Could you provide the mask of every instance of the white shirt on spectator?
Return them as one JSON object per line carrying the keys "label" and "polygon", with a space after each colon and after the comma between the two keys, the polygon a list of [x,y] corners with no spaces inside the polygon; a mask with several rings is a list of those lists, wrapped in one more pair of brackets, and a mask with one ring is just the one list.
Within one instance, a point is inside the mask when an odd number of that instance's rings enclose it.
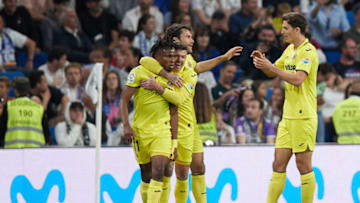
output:
{"label": "white shirt on spectator", "polygon": [[[27,38],[26,36],[22,34],[17,31],[13,30],[9,28],[4,28],[3,31],[4,32],[0,34],[0,52],[3,52],[2,47],[3,38],[2,40],[3,34],[7,34],[12,42],[14,47],[19,48],[23,48],[26,42]],[[3,62],[2,53],[0,56],[0,66],[3,66]]]}
{"label": "white shirt on spectator", "polygon": [[55,78],[60,77],[62,78],[62,83],[56,86],[58,88],[59,88],[64,85],[64,84],[66,80],[64,70],[63,68],[59,68],[55,73],[51,73],[48,68],[48,64],[46,63],[39,67],[40,68],[38,69],[43,71],[49,85],[52,85],[54,81]]}
{"label": "white shirt on spectator", "polygon": [[60,87],[61,92],[66,95],[68,96],[70,102],[75,101],[81,100],[81,96],[83,89],[81,86],[79,86],[76,88],[70,88],[68,84],[69,83],[65,83],[62,87]]}
{"label": "white shirt on spectator", "polygon": [[[138,22],[142,15],[141,11],[139,6],[138,6],[134,8],[125,13],[125,15],[122,21],[122,28],[125,30],[127,30],[135,32],[137,31],[138,23]],[[156,25],[156,32],[158,33],[162,33],[163,31],[163,26],[164,22],[162,13],[159,11],[157,7],[150,7],[150,15],[154,16],[155,21]]]}
{"label": "white shirt on spectator", "polygon": [[217,84],[216,80],[212,72],[210,71],[205,72],[200,74],[199,73],[198,82],[204,83],[206,87],[207,87],[209,92],[210,100],[213,101],[212,92],[211,94],[211,89],[215,87]]}

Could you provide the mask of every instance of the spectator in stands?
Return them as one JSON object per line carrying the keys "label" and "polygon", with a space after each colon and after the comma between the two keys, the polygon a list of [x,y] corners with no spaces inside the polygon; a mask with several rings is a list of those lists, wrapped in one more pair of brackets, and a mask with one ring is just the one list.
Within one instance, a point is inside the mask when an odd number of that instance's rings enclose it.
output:
{"label": "spectator in stands", "polygon": [[350,26],[345,13],[344,8],[336,3],[336,0],[319,0],[311,6],[310,10],[307,14],[307,18],[309,19],[310,26],[310,30],[311,34],[315,39],[321,45],[322,49],[328,49],[333,50],[338,48],[339,42],[343,33],[349,30]]}
{"label": "spectator in stands", "polygon": [[283,88],[281,87],[275,87],[272,92],[272,94],[269,103],[269,107],[267,111],[264,111],[264,117],[271,122],[273,126],[275,129],[276,130],[280,121],[282,117],[284,101],[285,97],[285,92]]}
{"label": "spectator in stands", "polygon": [[242,34],[247,26],[253,21],[255,15],[258,10],[258,0],[242,0],[241,3],[241,10],[231,15],[229,21],[229,26],[230,32],[238,34]]}
{"label": "spectator in stands", "polygon": [[255,94],[253,90],[251,88],[247,87],[242,87],[240,92],[237,96],[237,97],[232,103],[230,107],[230,119],[232,124],[235,124],[237,118],[244,116],[245,111],[246,107],[249,103],[251,100],[255,99]]}
{"label": "spectator in stands", "polygon": [[[116,16],[118,21],[119,21],[119,24],[121,24],[121,19],[123,19],[126,12],[132,9],[136,6],[137,6],[137,1],[133,0],[120,0],[122,1],[116,0],[108,0],[110,6],[107,8],[110,12],[111,13]],[[119,30],[121,30],[120,28]]]}
{"label": "spectator in stands", "polygon": [[228,20],[224,12],[220,10],[218,10],[212,15],[210,27],[210,44],[216,48],[221,54],[225,53],[228,50],[233,47],[234,44],[238,44],[240,41],[238,36],[236,36],[230,32],[229,31],[228,23],[227,22]]}
{"label": "spectator in stands", "polygon": [[101,4],[103,0],[85,0],[86,4],[87,10],[79,13],[79,19],[81,23],[82,29],[86,34],[93,44],[100,45],[104,45],[108,46],[112,50],[117,46],[118,40],[118,34],[117,21],[115,16],[104,10]]}
{"label": "spectator in stands", "polygon": [[158,37],[156,33],[155,32],[155,20],[153,16],[148,14],[144,14],[139,20],[137,34],[134,39],[133,43],[133,47],[140,49],[143,55],[146,56],[150,56],[150,50],[151,48],[155,43],[158,39]]}
{"label": "spectator in stands", "polygon": [[68,97],[70,101],[77,101],[82,99],[83,88],[81,84],[81,71],[82,67],[81,64],[77,63],[71,63],[65,67],[65,71],[66,81],[60,89],[62,93]]}
{"label": "spectator in stands", "polygon": [[44,73],[46,78],[49,85],[59,88],[65,83],[65,78],[64,69],[67,62],[67,53],[65,49],[61,47],[54,47],[48,54],[48,62],[45,64],[39,67],[39,70],[42,70]]}
{"label": "spectator in stands", "polygon": [[10,79],[5,76],[0,76],[0,117],[2,114],[4,105],[5,105],[8,100],[8,96],[10,89]]}
{"label": "spectator in stands", "polygon": [[258,9],[255,15],[254,14],[254,19],[245,29],[243,35],[244,38],[248,43],[253,42],[257,40],[257,36],[259,32],[259,30],[262,26],[269,25],[273,26],[273,30],[275,30],[275,35],[277,34],[276,31],[276,29],[273,24],[272,19],[272,14],[267,12],[268,11],[264,8],[258,8]]}
{"label": "spectator in stands", "polygon": [[119,107],[120,103],[120,97],[122,89],[121,86],[120,79],[119,75],[115,72],[114,71],[110,71],[105,75],[103,83],[103,110],[106,114],[111,126],[116,128],[119,124],[121,119],[120,115],[120,111]]}
{"label": "spectator in stands", "polygon": [[175,23],[176,23],[188,26],[189,27],[194,27],[194,24],[192,15],[189,13],[183,13],[181,14],[176,18]]}
{"label": "spectator in stands", "polygon": [[[132,69],[133,68],[139,65],[139,62],[140,60],[143,56],[140,50],[136,48],[132,47],[131,47],[127,49],[124,54],[124,58],[123,62],[125,67],[121,69],[117,68],[119,67],[114,68],[114,67],[110,69],[110,71],[114,71],[118,73],[120,78],[121,86],[121,87],[125,87],[127,79],[129,73]],[[120,50],[116,51],[119,52],[119,51]]]}
{"label": "spectator in stands", "polygon": [[226,14],[226,18],[227,20],[229,15],[230,17],[231,11],[229,7],[231,5],[226,2],[215,0],[193,0],[192,3],[192,8],[196,18],[196,24],[210,25],[212,16],[216,10],[221,10]]}
{"label": "spectator in stands", "polygon": [[275,131],[273,126],[270,121],[266,120],[263,116],[264,109],[263,108],[263,103],[257,99],[252,99],[246,107],[245,115],[237,119],[235,126],[234,125],[237,140],[239,144],[252,143],[275,143]]}
{"label": "spectator in stands", "polygon": [[17,31],[33,40],[38,44],[40,44],[40,37],[37,29],[33,19],[29,12],[25,7],[17,5],[17,0],[3,0],[4,6],[0,13],[3,17],[3,18],[6,23],[6,27],[8,27],[12,29]]}
{"label": "spectator in stands", "polygon": [[57,142],[59,146],[65,147],[80,146],[96,146],[96,129],[93,124],[86,121],[86,114],[85,109],[82,103],[78,101],[72,101],[68,106],[65,112],[65,121],[58,123],[55,128],[55,137]]}
{"label": "spectator in stands", "polygon": [[252,88],[255,94],[255,97],[261,101],[262,101],[263,105],[263,108],[264,112],[268,111],[269,105],[266,99],[267,94],[268,90],[267,84],[263,81],[259,80],[253,81]]}
{"label": "spectator in stands", "polygon": [[60,32],[63,23],[61,18],[63,18],[65,13],[69,8],[69,4],[70,0],[54,0],[53,4],[53,8],[49,9],[46,13],[46,15],[44,19],[40,24],[40,26],[42,50],[47,51],[51,50],[53,46],[53,42],[55,42],[54,37],[56,33]]}
{"label": "spectator in stands", "polygon": [[282,28],[282,16],[287,13],[292,11],[291,5],[289,3],[285,2],[281,3],[280,2],[277,6],[277,10],[275,14],[275,16],[272,21],[273,21],[274,26],[276,29],[277,33],[281,33],[280,32]]}
{"label": "spectator in stands", "polygon": [[135,34],[136,33],[126,30],[122,30],[119,34],[119,39],[117,49],[114,50],[113,54],[113,60],[111,64],[116,67],[120,69],[122,69],[126,67],[125,60],[126,60],[125,53],[132,45]]}
{"label": "spectator in stands", "polygon": [[[355,23],[351,26],[350,30],[346,33],[345,34],[346,37],[350,37],[351,38],[355,41],[358,46],[360,45],[360,3],[357,3],[353,8],[354,17],[355,19]],[[360,52],[357,57],[357,60],[360,60]]]}
{"label": "spectator in stands", "polygon": [[5,72],[11,70],[18,70],[18,67],[16,67],[15,48],[22,48],[25,46],[27,49],[27,55],[28,53],[27,61],[25,67],[28,71],[33,69],[33,62],[35,50],[36,45],[34,41],[22,34],[16,31],[9,28],[5,28],[4,25],[4,21],[2,16],[0,16],[0,35],[2,43],[1,53],[0,60],[0,71]]}
{"label": "spectator in stands", "polygon": [[358,48],[355,41],[351,38],[344,38],[341,42],[340,44],[341,48],[341,56],[340,61],[336,62],[334,66],[339,75],[340,75],[344,78],[353,79],[360,79],[360,62],[355,60],[358,52]]}
{"label": "spectator in stands", "polygon": [[[206,26],[199,26],[199,27],[196,31],[195,38],[195,42],[194,49],[195,47],[194,53],[200,54],[199,55],[199,57],[200,61],[204,61],[220,56],[220,54],[215,48],[210,45],[210,37],[209,28]],[[216,81],[213,72],[218,73],[220,70],[221,66],[219,65],[210,71],[209,71],[199,74],[198,82],[202,82],[203,83],[207,86],[208,90],[210,90],[216,86]],[[210,94],[211,96],[211,92],[209,92]],[[212,101],[212,97],[210,97],[211,99]]]}
{"label": "spectator in stands", "polygon": [[45,120],[44,110],[42,106],[28,98],[29,94],[30,85],[28,79],[24,77],[18,77],[13,80],[13,87],[16,95],[16,99],[7,102],[4,107],[3,113],[0,119],[0,147],[9,148],[43,147],[44,146],[51,143],[51,139],[49,134],[49,130],[47,124]]}
{"label": "spectator in stands", "polygon": [[172,0],[170,3],[170,7],[168,13],[167,11],[164,17],[164,24],[168,26],[169,25],[176,22],[177,18],[182,14],[186,13],[190,13],[191,9],[190,8],[190,4],[189,0]]}
{"label": "spectator in stands", "polygon": [[92,64],[99,63],[103,63],[103,75],[105,75],[111,68],[112,54],[108,47],[104,46],[96,46],[93,50],[90,55],[90,61]]}
{"label": "spectator in stands", "polygon": [[350,97],[344,101],[337,104],[335,109],[332,115],[332,119],[334,124],[337,135],[337,142],[340,144],[360,144],[360,127],[359,123],[360,117],[360,81],[358,79],[352,83],[352,87],[350,93]]}
{"label": "spectator in stands", "polygon": [[253,43],[249,43],[248,46],[249,51],[244,53],[242,57],[244,62],[240,64],[242,64],[242,69],[244,70],[245,74],[255,80],[267,80],[272,79],[265,75],[262,71],[258,69],[253,65],[253,61],[250,55],[254,50],[258,50],[264,54],[273,63],[281,56],[282,52],[281,46],[276,34],[275,28],[272,25],[268,24],[260,27],[256,39]]}
{"label": "spectator in stands", "polygon": [[90,63],[90,57],[89,55],[92,49],[92,46],[90,41],[87,37],[83,32],[79,30],[79,24],[78,19],[76,14],[74,10],[69,10],[64,14],[63,21],[63,26],[60,31],[55,34],[54,41],[54,45],[62,46],[67,49],[68,53],[68,57],[69,61],[73,62],[86,63]]}
{"label": "spectator in stands", "polygon": [[212,91],[212,96],[214,100],[213,105],[217,108],[221,108],[219,109],[225,110],[225,106],[226,102],[230,99],[232,99],[237,95],[238,95],[240,91],[239,90],[232,82],[235,76],[235,73],[237,69],[237,65],[235,62],[229,61],[224,64],[220,71],[220,76],[216,87],[212,88],[211,93]]}
{"label": "spectator in stands", "polygon": [[126,13],[122,21],[122,29],[127,30],[135,32],[137,29],[139,19],[145,14],[149,14],[153,16],[154,16],[155,20],[156,28],[156,32],[159,34],[163,32],[163,28],[164,22],[162,13],[159,11],[157,7],[152,6],[154,0],[138,0],[138,6],[126,12]]}
{"label": "spectator in stands", "polygon": [[48,85],[44,72],[39,70],[34,70],[36,71],[31,72],[29,76],[30,84],[30,96],[32,96],[32,99],[37,100],[43,106],[49,126],[55,126],[59,122],[64,121],[64,113],[69,100],[67,96],[63,94],[60,90],[54,87]]}

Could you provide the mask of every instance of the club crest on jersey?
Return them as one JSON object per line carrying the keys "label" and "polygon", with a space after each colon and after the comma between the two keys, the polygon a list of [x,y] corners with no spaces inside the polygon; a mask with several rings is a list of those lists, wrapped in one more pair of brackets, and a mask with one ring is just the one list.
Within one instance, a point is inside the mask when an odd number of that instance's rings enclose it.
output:
{"label": "club crest on jersey", "polygon": [[128,81],[126,82],[130,83],[134,83],[136,75],[135,72],[130,72],[128,76]]}
{"label": "club crest on jersey", "polygon": [[188,83],[190,90],[193,90],[194,88],[194,86],[190,83]]}
{"label": "club crest on jersey", "polygon": [[310,64],[310,59],[308,58],[304,58],[300,60],[305,64]]}
{"label": "club crest on jersey", "polygon": [[192,65],[191,61],[188,61],[188,66],[189,68],[193,68]]}

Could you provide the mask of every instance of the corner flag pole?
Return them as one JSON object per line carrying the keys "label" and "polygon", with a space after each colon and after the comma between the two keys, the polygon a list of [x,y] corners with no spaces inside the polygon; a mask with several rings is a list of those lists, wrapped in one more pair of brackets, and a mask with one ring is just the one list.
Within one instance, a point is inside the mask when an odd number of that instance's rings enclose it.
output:
{"label": "corner flag pole", "polygon": [[96,72],[97,84],[97,89],[98,93],[96,113],[96,155],[95,162],[96,160],[95,177],[95,203],[100,203],[100,154],[101,144],[102,130],[101,132],[102,126],[102,121],[101,123],[102,115],[102,92],[103,86],[102,88],[103,72],[103,63],[96,63],[94,67]]}

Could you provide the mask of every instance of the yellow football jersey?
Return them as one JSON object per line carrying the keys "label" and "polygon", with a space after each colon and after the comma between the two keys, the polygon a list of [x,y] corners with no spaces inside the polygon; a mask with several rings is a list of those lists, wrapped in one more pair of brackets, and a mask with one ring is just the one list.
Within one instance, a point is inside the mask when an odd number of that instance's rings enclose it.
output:
{"label": "yellow football jersey", "polygon": [[197,63],[194,59],[192,55],[191,54],[187,54],[185,63],[184,65],[195,70]]}
{"label": "yellow football jersey", "polygon": [[306,72],[307,76],[301,85],[297,87],[289,83],[285,82],[285,100],[283,112],[283,117],[289,119],[299,119],[316,118],[317,116],[316,84],[316,80],[318,67],[318,56],[315,48],[307,39],[296,49],[294,49],[294,45],[290,44],[283,53],[281,57],[275,62],[275,66],[287,72],[295,73],[297,71],[302,71]]}
{"label": "yellow football jersey", "polygon": [[141,80],[148,79],[150,75],[154,77],[157,82],[165,87],[167,91],[174,91],[174,87],[167,84],[169,82],[164,78],[159,76],[152,73],[143,67],[142,66],[138,66],[129,73],[126,85],[130,87],[139,88],[135,91],[134,98],[134,106],[135,112],[132,125],[134,129],[135,128],[141,129],[143,132],[156,131],[170,130],[170,118],[169,103],[160,95],[155,91],[147,90],[141,87]]}

